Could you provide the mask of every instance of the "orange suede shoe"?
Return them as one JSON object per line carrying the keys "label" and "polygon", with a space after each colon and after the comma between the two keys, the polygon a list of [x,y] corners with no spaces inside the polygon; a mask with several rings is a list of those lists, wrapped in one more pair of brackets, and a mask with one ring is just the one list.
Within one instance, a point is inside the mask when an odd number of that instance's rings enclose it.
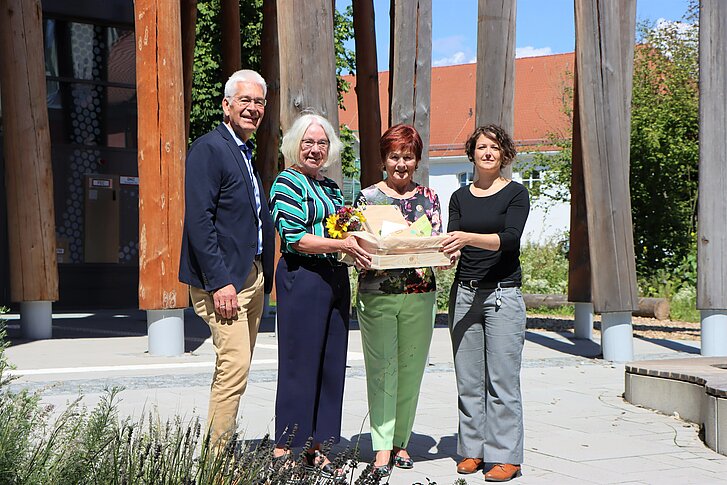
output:
{"label": "orange suede shoe", "polygon": [[483,460],[478,458],[465,458],[457,464],[457,472],[460,474],[471,474],[477,471],[481,468],[483,464]]}
{"label": "orange suede shoe", "polygon": [[505,482],[517,477],[521,476],[521,465],[505,464],[496,464],[484,474],[485,481],[492,482]]}

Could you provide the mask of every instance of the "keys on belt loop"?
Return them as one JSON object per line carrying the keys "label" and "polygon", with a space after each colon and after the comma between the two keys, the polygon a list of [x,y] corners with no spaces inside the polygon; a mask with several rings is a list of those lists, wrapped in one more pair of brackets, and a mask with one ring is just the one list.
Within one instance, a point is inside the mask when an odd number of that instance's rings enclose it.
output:
{"label": "keys on belt loop", "polygon": [[502,289],[500,284],[499,281],[495,290],[495,305],[496,309],[499,309],[502,305],[502,297],[501,299],[502,293]]}

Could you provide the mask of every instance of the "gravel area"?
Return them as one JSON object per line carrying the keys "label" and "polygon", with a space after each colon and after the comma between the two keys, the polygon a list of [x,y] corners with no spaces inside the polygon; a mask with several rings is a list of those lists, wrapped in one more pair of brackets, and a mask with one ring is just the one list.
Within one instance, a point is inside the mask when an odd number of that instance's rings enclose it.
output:
{"label": "gravel area", "polygon": [[[666,320],[659,320],[651,318],[633,317],[632,320],[634,335],[636,337],[654,339],[700,340],[700,323]],[[528,312],[527,330],[542,330],[558,332],[573,332],[573,316],[565,316],[545,315]],[[447,315],[442,313],[436,316],[436,326],[447,326]],[[600,335],[600,316],[596,315],[594,325],[594,335]]]}

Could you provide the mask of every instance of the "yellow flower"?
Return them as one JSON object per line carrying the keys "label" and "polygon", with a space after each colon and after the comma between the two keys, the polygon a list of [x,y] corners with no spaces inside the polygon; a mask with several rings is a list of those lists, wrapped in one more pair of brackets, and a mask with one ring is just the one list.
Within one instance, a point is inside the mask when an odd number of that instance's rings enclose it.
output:
{"label": "yellow flower", "polygon": [[338,218],[336,214],[331,214],[326,220],[326,227],[331,238],[337,239],[342,238],[344,231],[345,233],[345,228],[340,228],[338,225]]}

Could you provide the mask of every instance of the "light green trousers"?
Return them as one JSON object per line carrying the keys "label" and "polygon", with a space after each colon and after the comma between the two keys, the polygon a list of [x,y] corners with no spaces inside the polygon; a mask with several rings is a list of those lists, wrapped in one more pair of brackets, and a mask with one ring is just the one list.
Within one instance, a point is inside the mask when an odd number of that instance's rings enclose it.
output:
{"label": "light green trousers", "polygon": [[375,451],[407,447],[414,421],[422,378],[427,359],[433,331],[435,312],[436,292],[425,293],[389,295],[358,293],[357,313],[362,339],[366,371],[370,422],[373,447]]}

